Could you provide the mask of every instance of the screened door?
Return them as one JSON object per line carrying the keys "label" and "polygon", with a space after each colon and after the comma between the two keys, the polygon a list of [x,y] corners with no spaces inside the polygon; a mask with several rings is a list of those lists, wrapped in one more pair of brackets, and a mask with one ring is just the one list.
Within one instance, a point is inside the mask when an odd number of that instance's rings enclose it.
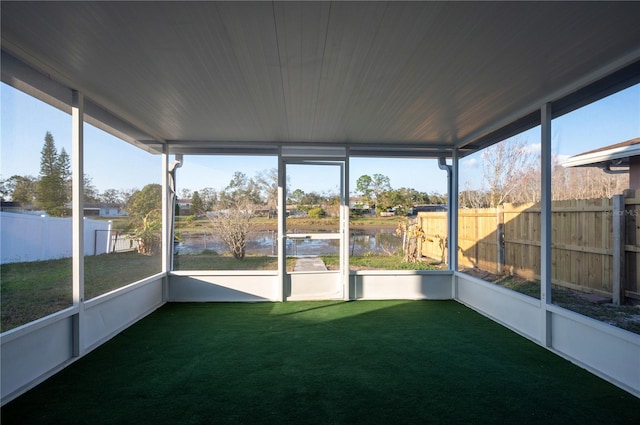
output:
{"label": "screened door", "polygon": [[346,211],[345,204],[344,161],[291,160],[287,160],[285,169],[287,185],[287,204],[285,224],[285,252],[287,259],[287,269],[286,278],[288,285],[285,295],[288,300],[337,299],[344,298],[345,255],[344,257]]}

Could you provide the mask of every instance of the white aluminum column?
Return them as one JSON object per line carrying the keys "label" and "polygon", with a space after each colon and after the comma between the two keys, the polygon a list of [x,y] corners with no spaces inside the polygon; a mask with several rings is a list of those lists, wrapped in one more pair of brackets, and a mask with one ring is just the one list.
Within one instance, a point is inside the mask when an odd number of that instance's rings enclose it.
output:
{"label": "white aluminum column", "polygon": [[162,289],[162,298],[164,302],[168,299],[169,287],[169,282],[168,273],[173,269],[173,251],[174,247],[173,243],[174,233],[173,223],[175,211],[171,196],[169,192],[171,190],[169,181],[172,177],[169,170],[169,163],[168,146],[165,145],[161,156],[162,184],[162,194],[161,201],[162,205],[161,209],[162,219],[161,237],[162,243],[161,249],[162,261],[161,269],[164,274]]}
{"label": "white aluminum column", "polygon": [[[452,157],[450,191],[448,195],[448,206],[449,204],[448,219],[449,223],[448,230],[448,250],[449,270],[458,271],[458,231],[459,191],[459,150],[455,147]],[[453,299],[458,299],[457,286],[457,280],[453,273],[452,296]]]}
{"label": "white aluminum column", "polygon": [[541,109],[541,241],[541,264],[540,277],[541,281],[540,290],[540,297],[543,317],[541,341],[547,347],[551,347],[551,313],[547,311],[547,306],[552,303],[551,247],[552,243],[551,220],[551,201],[552,197],[551,178],[552,161],[551,152],[551,104],[547,103]]}
{"label": "white aluminum column", "polygon": [[343,300],[350,300],[351,294],[349,263],[350,230],[349,223],[350,218],[349,203],[349,150],[347,147],[342,175],[341,205],[340,218],[341,218],[340,231],[342,236],[341,244],[342,248],[341,253],[341,259],[340,263],[342,266]]}
{"label": "white aluminum column", "polygon": [[84,174],[83,165],[83,127],[84,99],[82,94],[74,90],[72,94],[72,277],[72,288],[73,305],[79,310],[73,317],[73,356],[82,356],[84,349],[84,332],[83,325],[84,303],[84,225],[83,178]]}
{"label": "white aluminum column", "polygon": [[458,148],[454,148],[452,157],[451,190],[449,197],[449,202],[450,212],[449,210],[450,229],[448,249],[450,265],[450,270],[456,271],[458,267],[458,224],[459,196],[459,152]]}
{"label": "white aluminum column", "polygon": [[168,148],[166,145],[161,156],[162,181],[162,194],[161,198],[162,206],[162,272],[166,273],[170,271],[172,262],[173,246],[173,239],[171,222],[172,220],[172,205],[170,205],[170,185],[169,181],[171,177],[169,170],[169,161]]}
{"label": "white aluminum column", "polygon": [[278,273],[278,278],[280,286],[279,301],[284,301],[286,298],[287,284],[286,280],[287,276],[286,271],[286,200],[286,166],[280,151],[278,157],[278,186],[277,209],[278,220],[277,239]]}

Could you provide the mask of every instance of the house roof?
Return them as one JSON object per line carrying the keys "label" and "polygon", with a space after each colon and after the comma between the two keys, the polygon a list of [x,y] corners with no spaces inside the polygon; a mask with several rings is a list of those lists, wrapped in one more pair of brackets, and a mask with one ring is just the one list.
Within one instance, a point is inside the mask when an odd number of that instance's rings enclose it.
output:
{"label": "house roof", "polygon": [[87,209],[95,209],[106,208],[104,209],[115,208],[119,209],[123,208],[123,205],[118,203],[102,203],[104,202],[96,203],[88,203],[84,202],[84,208]]}
{"label": "house roof", "polygon": [[348,149],[353,156],[450,156],[456,147],[462,156],[539,124],[541,106],[551,102],[554,117],[640,81],[640,2],[159,2],[1,2],[2,80],[60,108],[70,110],[72,88],[84,94],[87,121],[151,152],[273,154],[283,147]]}
{"label": "house roof", "polygon": [[582,153],[571,157],[561,164],[565,167],[575,167],[579,166],[604,167],[608,166],[623,167],[629,166],[629,158],[640,155],[640,138],[636,138]]}

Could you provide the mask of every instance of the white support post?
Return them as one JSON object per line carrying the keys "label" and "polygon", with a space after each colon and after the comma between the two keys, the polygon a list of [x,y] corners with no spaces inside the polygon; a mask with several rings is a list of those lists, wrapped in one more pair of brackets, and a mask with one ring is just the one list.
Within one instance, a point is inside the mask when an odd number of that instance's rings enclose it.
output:
{"label": "white support post", "polygon": [[280,287],[280,292],[279,301],[284,301],[287,295],[286,268],[286,209],[286,176],[285,163],[280,152],[279,151],[278,160],[278,192],[277,205],[278,225],[277,244],[278,266],[278,276]]}
{"label": "white support post", "polygon": [[456,271],[458,268],[458,231],[459,189],[459,152],[457,148],[453,150],[449,202],[449,209],[448,213],[449,217],[448,253],[449,258],[450,270]]}
{"label": "white support post", "polygon": [[161,239],[162,243],[161,250],[162,260],[161,269],[164,274],[162,289],[162,297],[163,301],[168,300],[169,294],[169,273],[173,267],[173,221],[174,207],[170,193],[171,188],[169,164],[168,146],[165,145],[161,157],[161,170],[162,176],[161,181],[162,185],[161,208],[162,221],[161,222]]}
{"label": "white support post", "polygon": [[340,215],[342,223],[341,222],[342,245],[343,249],[341,254],[342,258],[342,270],[343,276],[342,280],[343,284],[343,299],[347,301],[351,299],[351,291],[349,265],[350,255],[349,257],[350,236],[349,217],[350,219],[349,202],[350,197],[349,193],[349,150],[347,147],[343,170],[342,180],[343,190],[341,191],[343,199],[341,203],[341,210]]}
{"label": "white support post", "polygon": [[170,189],[169,156],[167,152],[168,148],[165,146],[161,157],[162,181],[162,231],[162,272],[166,274],[170,271],[173,251],[172,231],[171,226],[172,213],[170,203],[171,197],[169,193]]}
{"label": "white support post", "polygon": [[540,319],[543,321],[541,341],[546,347],[551,347],[552,343],[551,332],[551,314],[546,307],[552,303],[552,279],[551,260],[552,240],[551,221],[552,217],[551,210],[552,189],[551,184],[552,157],[551,134],[551,104],[547,103],[541,109],[541,241],[541,250],[540,275],[541,279],[540,290],[540,297],[543,317]]}
{"label": "white support post", "polygon": [[84,174],[83,165],[83,127],[84,99],[82,94],[74,90],[72,94],[72,289],[73,305],[77,307],[78,311],[73,317],[73,356],[81,356],[84,351],[84,328],[83,324],[84,308],[84,225],[83,178]]}
{"label": "white support post", "polygon": [[[448,236],[447,245],[449,266],[449,270],[458,271],[458,228],[459,198],[459,152],[456,147],[453,151],[449,189],[448,200]],[[457,280],[454,272],[452,286],[452,299],[458,299]]]}

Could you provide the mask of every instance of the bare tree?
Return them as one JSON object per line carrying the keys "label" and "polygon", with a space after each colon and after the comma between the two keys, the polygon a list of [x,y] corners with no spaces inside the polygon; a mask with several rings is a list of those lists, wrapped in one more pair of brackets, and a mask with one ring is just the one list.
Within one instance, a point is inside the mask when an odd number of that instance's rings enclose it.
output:
{"label": "bare tree", "polygon": [[408,225],[404,223],[399,224],[396,230],[396,235],[403,238],[403,262],[417,263],[421,261],[422,257],[422,244],[426,238],[424,231],[419,222],[414,222]]}
{"label": "bare tree", "polygon": [[470,183],[466,181],[464,190],[460,191],[459,196],[459,204],[461,208],[483,208],[488,207],[488,199],[487,194],[484,190],[472,189]]}
{"label": "bare tree", "polygon": [[622,174],[608,174],[600,169],[593,167],[585,167],[565,168],[558,164],[554,166],[552,177],[552,200],[611,198],[613,195],[622,193],[629,185],[629,177],[628,173]]}
{"label": "bare tree", "polygon": [[124,204],[124,200],[123,200],[121,192],[116,189],[106,189],[100,196],[101,201],[108,204]]}
{"label": "bare tree", "polygon": [[520,177],[532,168],[532,156],[528,148],[526,141],[522,139],[514,138],[496,144],[488,148],[482,153],[483,167],[483,180],[488,185],[489,201],[489,207],[493,208],[505,202],[512,192],[517,188]]}
{"label": "bare tree", "polygon": [[235,172],[231,180],[227,186],[220,194],[220,201],[218,204],[218,208],[214,216],[210,216],[209,220],[214,230],[218,233],[229,249],[234,258],[240,260],[244,259],[246,251],[246,242],[247,236],[252,224],[251,220],[255,215],[256,206],[260,201],[258,188],[254,180],[247,178],[245,174],[241,172]]}
{"label": "bare tree", "polygon": [[[277,168],[272,168],[258,173],[255,178],[256,185],[258,186],[264,202],[269,210],[269,218],[272,212],[277,210],[278,194],[279,185],[278,182],[278,172]],[[289,185],[289,179],[287,176],[287,188]]]}
{"label": "bare tree", "polygon": [[[474,208],[494,207],[505,202],[517,203],[532,203],[539,202],[541,198],[541,178],[540,155],[533,155],[523,140],[511,139],[488,148],[482,153],[483,167],[483,189],[471,189],[468,182],[466,188],[460,192],[459,202],[461,207]],[[609,174],[596,167],[581,167],[563,168],[558,158],[554,158],[552,164],[552,200],[609,198],[624,191],[629,185],[629,174]]]}
{"label": "bare tree", "polygon": [[252,225],[251,220],[254,216],[253,206],[246,200],[239,200],[233,205],[229,204],[227,209],[217,211],[216,216],[208,216],[210,222],[214,230],[218,233],[229,249],[234,258],[240,260],[244,259],[246,252],[246,243],[247,237]]}
{"label": "bare tree", "polygon": [[203,207],[205,211],[211,210],[218,201],[218,192],[214,189],[209,187],[205,187],[199,191],[199,194],[202,199],[203,203]]}

